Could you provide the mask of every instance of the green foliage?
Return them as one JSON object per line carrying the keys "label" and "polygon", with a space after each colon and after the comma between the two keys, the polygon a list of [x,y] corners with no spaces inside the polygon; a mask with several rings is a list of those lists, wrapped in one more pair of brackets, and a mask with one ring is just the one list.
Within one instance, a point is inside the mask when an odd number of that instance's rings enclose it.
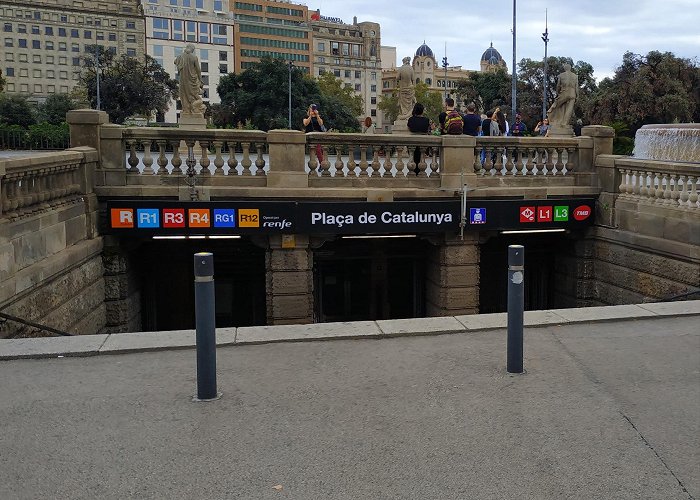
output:
{"label": "green foliage", "polygon": [[[151,56],[145,56],[145,61],[125,56],[114,58],[111,52],[101,49],[98,54],[100,77],[101,109],[107,112],[114,123],[122,123],[130,116],[139,115],[149,117],[155,113],[165,113],[168,109],[170,101],[177,97],[177,83]],[[91,107],[96,108],[96,71],[93,54],[84,58],[85,63],[80,79],[80,85],[84,87]]]}
{"label": "green foliage", "polygon": [[511,102],[511,78],[502,68],[494,72],[472,72],[467,79],[462,79],[458,81],[455,93],[462,97],[462,103],[466,105],[471,102],[475,103],[478,112],[485,112],[499,106],[503,108]]}
{"label": "green foliage", "polygon": [[[437,121],[438,116],[442,111],[442,94],[440,91],[430,90],[430,86],[423,82],[415,84],[415,90],[416,102],[423,104],[425,109],[424,115],[433,120]],[[400,111],[398,94],[395,90],[391,95],[382,94],[377,107],[386,114],[389,121],[394,122],[398,116]]]}
{"label": "green foliage", "polygon": [[4,91],[4,87],[6,83],[6,81],[3,77],[2,75],[2,71],[0,68],[0,92],[2,92]]}
{"label": "green foliage", "polygon": [[645,56],[628,52],[624,54],[621,66],[617,68],[612,79],[604,79],[596,93],[585,104],[585,110],[590,120],[598,123],[615,122],[624,122],[629,130],[628,134],[631,138],[642,125],[654,123],[695,122],[700,121],[700,67],[696,59],[679,58],[668,52],[651,51]]}
{"label": "green foliage", "polygon": [[[283,61],[264,58],[252,67],[238,74],[230,74],[223,77],[217,87],[222,106],[227,106],[227,120],[232,119],[233,123],[249,123],[259,130],[282,129],[288,128],[288,88],[289,68]],[[319,110],[326,126],[330,129],[360,131],[359,124],[353,111],[339,96],[323,94],[317,81],[305,75],[301,69],[293,67],[291,76],[292,98],[292,129],[301,129],[309,104],[314,103],[319,104]]]}
{"label": "green foliage", "polygon": [[0,124],[17,125],[25,129],[30,125],[36,123],[36,115],[34,107],[28,102],[26,96],[14,94],[11,95],[3,94],[0,97]]}
{"label": "green foliage", "polygon": [[45,102],[38,107],[39,121],[57,125],[65,122],[67,112],[78,107],[68,94],[55,94],[48,97]]}
{"label": "green foliage", "polygon": [[318,77],[318,83],[322,95],[334,97],[341,102],[357,117],[362,116],[364,112],[363,100],[360,96],[356,94],[352,88],[346,86],[340,79],[335,77],[332,73],[326,72]]}
{"label": "green foliage", "polygon": [[64,149],[69,147],[70,139],[69,126],[65,123],[56,125],[45,123],[29,125],[28,129],[18,125],[14,125],[0,124],[0,149],[23,149],[27,150],[44,149]]}

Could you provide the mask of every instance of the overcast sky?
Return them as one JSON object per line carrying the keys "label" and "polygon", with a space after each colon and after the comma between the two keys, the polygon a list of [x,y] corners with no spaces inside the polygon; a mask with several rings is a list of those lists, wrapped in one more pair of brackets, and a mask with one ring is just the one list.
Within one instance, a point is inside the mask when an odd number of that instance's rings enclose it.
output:
{"label": "overcast sky", "polygon": [[[544,53],[544,44],[541,38],[545,28],[545,8],[548,13],[548,56],[570,56],[574,62],[582,60],[592,64],[597,81],[613,74],[626,50],[643,55],[652,50],[669,51],[680,57],[695,58],[700,57],[700,0],[517,0],[517,36],[516,61],[526,58],[542,60]],[[359,22],[370,21],[381,24],[382,45],[397,46],[397,60],[413,55],[424,39],[441,65],[446,46],[449,65],[460,65],[465,69],[478,69],[480,57],[491,41],[506,61],[510,70],[512,66],[512,50],[513,0],[432,1],[428,0],[311,0],[306,2],[310,10],[320,9],[322,16],[341,18],[345,23],[351,23],[356,15]]]}

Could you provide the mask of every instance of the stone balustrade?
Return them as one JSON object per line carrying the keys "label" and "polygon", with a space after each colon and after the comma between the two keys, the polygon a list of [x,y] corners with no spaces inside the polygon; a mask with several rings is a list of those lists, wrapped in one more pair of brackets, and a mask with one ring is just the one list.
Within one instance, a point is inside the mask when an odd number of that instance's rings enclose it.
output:
{"label": "stone balustrade", "polygon": [[1,213],[3,217],[16,218],[48,210],[80,200],[81,195],[92,191],[91,171],[95,168],[98,160],[96,152],[89,148],[77,148],[60,152],[33,154],[28,158],[20,157],[0,162],[0,185]]}
{"label": "stone balustrade", "polygon": [[478,137],[474,160],[474,172],[481,176],[499,176],[503,177],[512,176],[570,176],[574,174],[579,160],[579,139],[575,138],[567,139],[553,139],[538,137],[515,138],[511,137]]}
{"label": "stone balustrade", "polygon": [[626,158],[615,161],[620,181],[617,191],[620,198],[654,205],[685,210],[698,210],[700,206],[699,202],[700,180],[700,164],[663,162]]}

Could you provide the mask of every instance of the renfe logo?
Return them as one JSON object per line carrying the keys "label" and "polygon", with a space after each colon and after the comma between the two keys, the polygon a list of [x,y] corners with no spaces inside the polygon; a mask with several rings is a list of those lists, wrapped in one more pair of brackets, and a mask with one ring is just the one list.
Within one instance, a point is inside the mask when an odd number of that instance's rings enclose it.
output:
{"label": "renfe logo", "polygon": [[587,205],[581,205],[574,209],[573,214],[574,219],[578,221],[582,221],[587,219],[592,213],[592,208]]}
{"label": "renfe logo", "polygon": [[520,223],[528,223],[535,222],[535,206],[528,206],[526,207],[520,207]]}

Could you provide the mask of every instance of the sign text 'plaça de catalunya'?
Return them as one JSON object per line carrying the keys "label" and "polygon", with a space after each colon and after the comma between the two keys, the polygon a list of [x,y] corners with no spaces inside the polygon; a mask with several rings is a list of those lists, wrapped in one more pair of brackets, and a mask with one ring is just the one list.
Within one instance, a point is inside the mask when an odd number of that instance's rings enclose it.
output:
{"label": "sign text 'pla\u00e7a de catalunya'", "polygon": [[405,233],[454,232],[459,229],[460,215],[460,201],[437,201],[358,202],[299,202],[297,208],[297,226],[301,233],[350,234],[382,234]]}

